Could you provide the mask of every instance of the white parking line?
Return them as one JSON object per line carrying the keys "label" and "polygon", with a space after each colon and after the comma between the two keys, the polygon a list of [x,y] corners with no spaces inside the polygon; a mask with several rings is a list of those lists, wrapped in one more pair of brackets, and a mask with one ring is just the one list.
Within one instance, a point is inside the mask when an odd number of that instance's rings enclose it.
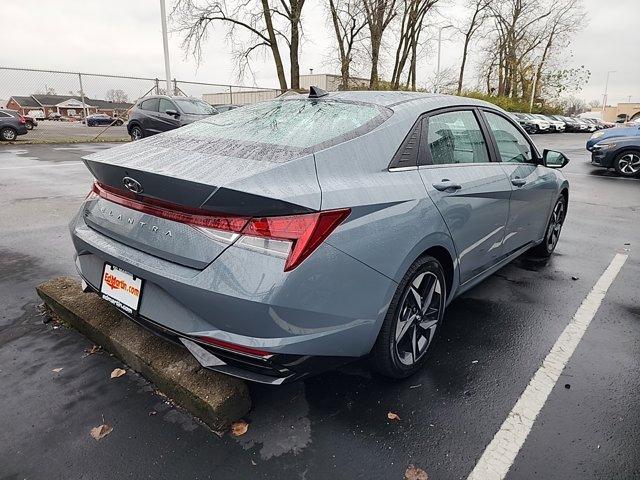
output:
{"label": "white parking line", "polygon": [[611,262],[582,303],[569,323],[563,331],[509,414],[499,430],[486,448],[475,467],[468,477],[468,480],[500,480],[504,479],[530,432],[536,418],[546,402],[548,397],[599,308],[607,292],[627,259],[629,255],[617,253]]}

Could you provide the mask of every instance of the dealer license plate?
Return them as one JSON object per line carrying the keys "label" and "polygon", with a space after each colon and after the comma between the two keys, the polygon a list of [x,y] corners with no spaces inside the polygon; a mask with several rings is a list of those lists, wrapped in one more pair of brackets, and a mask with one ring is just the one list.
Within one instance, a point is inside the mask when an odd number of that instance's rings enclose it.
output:
{"label": "dealer license plate", "polygon": [[118,307],[130,314],[137,312],[140,300],[142,288],[142,279],[137,277],[126,271],[105,262],[100,291],[103,298]]}

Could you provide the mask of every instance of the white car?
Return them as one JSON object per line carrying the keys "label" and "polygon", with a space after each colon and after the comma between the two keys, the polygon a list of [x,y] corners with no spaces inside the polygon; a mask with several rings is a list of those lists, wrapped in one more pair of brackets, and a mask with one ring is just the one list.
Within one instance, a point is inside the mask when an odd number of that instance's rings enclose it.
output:
{"label": "white car", "polygon": [[29,111],[26,116],[32,118],[36,120],[44,120],[45,118],[45,114],[43,110],[35,109],[37,110],[29,110]]}
{"label": "white car", "polygon": [[534,114],[518,113],[518,116],[525,119],[534,125],[535,129],[536,129],[536,133],[541,133],[550,131],[551,125],[549,121],[543,118],[539,118],[538,116]]}

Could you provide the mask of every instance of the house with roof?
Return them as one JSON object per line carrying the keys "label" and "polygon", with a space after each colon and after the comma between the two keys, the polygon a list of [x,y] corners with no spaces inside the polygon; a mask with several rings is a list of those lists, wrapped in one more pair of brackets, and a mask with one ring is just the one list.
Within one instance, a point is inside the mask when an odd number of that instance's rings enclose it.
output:
{"label": "house with roof", "polygon": [[68,117],[76,117],[83,118],[85,114],[89,115],[97,113],[103,113],[112,116],[126,116],[127,111],[132,107],[132,104],[127,102],[113,102],[105,100],[93,99],[85,97],[83,102],[82,97],[71,95],[59,95],[35,94],[30,96],[11,96],[7,102],[7,108],[18,111],[23,115],[27,115],[29,111],[38,110],[42,110],[47,118],[52,112]]}

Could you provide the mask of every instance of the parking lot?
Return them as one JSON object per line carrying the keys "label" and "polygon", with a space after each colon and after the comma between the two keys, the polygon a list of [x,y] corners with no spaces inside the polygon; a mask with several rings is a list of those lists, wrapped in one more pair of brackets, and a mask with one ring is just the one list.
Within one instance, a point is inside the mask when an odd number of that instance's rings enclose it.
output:
{"label": "parking lot", "polygon": [[[111,371],[122,364],[104,352],[86,355],[91,345],[81,334],[43,322],[34,286],[57,275],[75,275],[67,223],[90,188],[91,177],[79,158],[108,144],[0,146],[0,201],[2,206],[0,245],[0,402],[0,478],[181,478],[402,479],[409,464],[425,470],[430,479],[467,478],[552,347],[617,252],[629,256],[534,423],[506,478],[515,479],[640,478],[640,311],[638,285],[640,277],[640,179],[624,179],[588,164],[587,134],[547,134],[533,137],[539,147],[563,150],[572,161],[563,171],[571,183],[568,215],[556,252],[547,263],[523,256],[453,302],[446,313],[444,327],[426,368],[412,378],[394,383],[371,374],[364,361],[307,380],[279,387],[250,384],[253,406],[248,433],[240,437],[219,436],[159,395],[145,379],[131,372],[115,381],[108,378]],[[113,432],[98,443],[89,436],[89,429],[106,421],[113,426]],[[400,420],[388,420],[388,412],[396,413]]]}
{"label": "parking lot", "polygon": [[126,129],[126,125],[118,126],[97,126],[87,127],[79,121],[75,122],[40,120],[35,128],[24,135],[18,137],[15,143],[19,143],[41,142],[45,143],[52,142],[83,142],[92,141],[96,138],[101,141],[125,141],[130,139]]}

